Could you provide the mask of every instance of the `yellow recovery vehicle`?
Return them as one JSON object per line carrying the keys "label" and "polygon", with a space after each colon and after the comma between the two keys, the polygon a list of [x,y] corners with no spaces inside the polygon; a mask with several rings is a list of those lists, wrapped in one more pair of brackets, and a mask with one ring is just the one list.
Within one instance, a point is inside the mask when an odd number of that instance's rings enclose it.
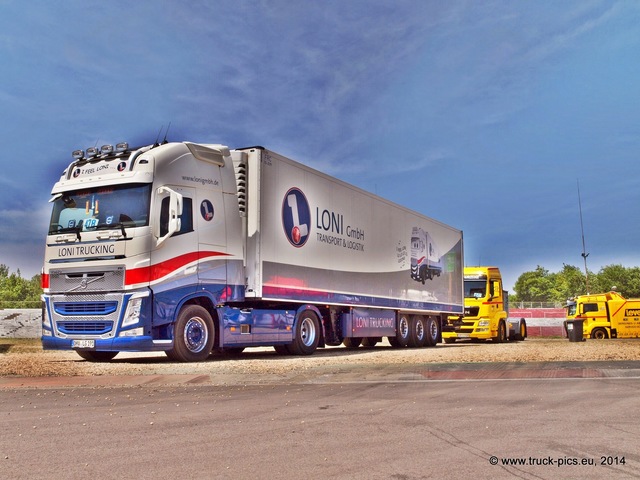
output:
{"label": "yellow recovery vehicle", "polygon": [[442,336],[445,343],[454,343],[457,339],[468,338],[475,340],[486,340],[490,339],[497,343],[501,343],[510,340],[523,340],[527,337],[526,323],[524,319],[508,319],[508,292],[502,288],[502,280],[499,268],[487,266],[464,267],[464,316],[450,316],[443,328]]}
{"label": "yellow recovery vehicle", "polygon": [[582,295],[567,303],[567,321],[578,320],[583,320],[583,338],[599,339],[616,338],[640,338],[640,299],[626,299],[616,291],[606,293]]}

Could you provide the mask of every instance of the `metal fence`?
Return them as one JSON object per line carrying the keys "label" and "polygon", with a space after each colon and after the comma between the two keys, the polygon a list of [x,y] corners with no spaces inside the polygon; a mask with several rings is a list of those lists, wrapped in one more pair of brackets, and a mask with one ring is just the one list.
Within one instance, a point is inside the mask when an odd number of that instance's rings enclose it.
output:
{"label": "metal fence", "polygon": [[562,302],[518,302],[510,301],[510,307],[513,308],[527,309],[528,308],[564,308],[566,304]]}

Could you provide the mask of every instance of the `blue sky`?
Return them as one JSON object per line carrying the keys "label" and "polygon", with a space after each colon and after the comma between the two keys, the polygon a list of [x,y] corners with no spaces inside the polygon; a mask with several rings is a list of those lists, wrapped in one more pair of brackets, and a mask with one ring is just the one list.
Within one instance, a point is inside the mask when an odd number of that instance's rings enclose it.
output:
{"label": "blue sky", "polygon": [[577,183],[580,188],[589,269],[595,271],[608,264],[640,266],[640,175],[640,1],[394,1],[164,0],[152,1],[0,0],[0,140],[4,148],[0,160],[0,262],[28,278],[40,271],[50,207],[48,201],[52,185],[69,162],[74,149],[123,141],[136,145],[153,143],[162,127],[171,122],[168,140],[222,143],[234,148],[259,144],[465,231],[465,263],[499,265],[510,289],[520,274],[539,265],[558,272],[564,263],[583,268]]}

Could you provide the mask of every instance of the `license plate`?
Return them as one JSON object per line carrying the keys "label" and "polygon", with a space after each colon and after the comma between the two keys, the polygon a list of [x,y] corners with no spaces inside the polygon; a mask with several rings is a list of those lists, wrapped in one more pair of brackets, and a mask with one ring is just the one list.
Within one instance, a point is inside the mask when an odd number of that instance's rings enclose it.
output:
{"label": "license plate", "polygon": [[72,343],[72,348],[84,349],[91,348],[95,348],[95,340],[73,340]]}

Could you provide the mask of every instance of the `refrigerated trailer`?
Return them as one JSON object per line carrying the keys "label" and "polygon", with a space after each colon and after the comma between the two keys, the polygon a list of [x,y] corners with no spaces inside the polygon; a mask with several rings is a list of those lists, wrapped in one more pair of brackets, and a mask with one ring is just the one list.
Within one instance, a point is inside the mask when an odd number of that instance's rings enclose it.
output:
{"label": "refrigerated trailer", "polygon": [[[463,312],[463,232],[261,147],[230,149],[224,145],[177,142],[131,149],[126,143],[74,151],[74,158],[52,189],[52,214],[47,238],[43,277],[43,345],[45,349],[72,349],[89,361],[108,361],[121,351],[164,351],[173,360],[199,362],[214,352],[239,352],[248,347],[272,346],[281,354],[310,354],[322,346],[374,344],[386,337],[394,347],[420,347],[440,343],[443,319]],[[425,231],[438,247],[443,266],[427,285],[416,281],[411,267],[412,238],[417,230]]]}

